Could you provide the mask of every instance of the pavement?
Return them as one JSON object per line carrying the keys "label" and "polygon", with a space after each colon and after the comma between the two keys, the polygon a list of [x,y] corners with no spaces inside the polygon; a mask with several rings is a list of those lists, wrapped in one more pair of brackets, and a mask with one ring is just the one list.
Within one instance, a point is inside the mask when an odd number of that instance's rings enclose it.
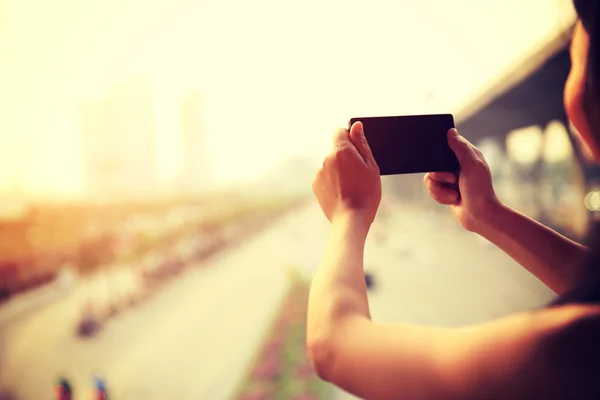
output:
{"label": "pavement", "polygon": [[[82,282],[67,294],[39,309],[0,325],[0,399],[35,399],[48,398],[58,377],[65,376],[73,382],[76,399],[89,398],[93,374],[105,376],[113,399],[179,399],[231,400],[288,287],[287,273],[290,267],[299,268],[308,278],[314,274],[325,245],[329,224],[314,202],[292,214],[286,215],[262,232],[200,266],[189,269],[144,303],[117,316],[94,338],[85,341],[74,334],[75,324],[85,303],[94,297],[94,283]],[[410,206],[386,198],[367,244],[365,268],[375,276],[375,286],[369,296],[372,315],[376,321],[401,322],[455,326],[480,322],[513,312],[542,305],[553,297],[552,292],[496,248],[461,229],[445,208],[437,206],[430,208]],[[332,398],[340,400],[352,397],[332,387]]]}

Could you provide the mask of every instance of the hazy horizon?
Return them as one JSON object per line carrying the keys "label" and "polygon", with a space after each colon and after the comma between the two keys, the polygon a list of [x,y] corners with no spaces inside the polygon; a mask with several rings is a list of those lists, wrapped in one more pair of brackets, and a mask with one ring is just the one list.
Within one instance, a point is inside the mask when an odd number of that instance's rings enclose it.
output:
{"label": "hazy horizon", "polygon": [[318,156],[329,150],[331,133],[351,117],[361,115],[391,115],[458,111],[467,99],[565,25],[573,10],[563,2],[532,1],[524,5],[514,0],[493,5],[471,0],[447,1],[379,1],[361,4],[310,1],[294,6],[273,1],[158,1],[151,4],[136,0],[95,3],[64,0],[44,4],[33,0],[1,0],[0,73],[2,117],[0,121],[0,193],[8,193],[15,187],[30,195],[81,195],[83,188],[81,131],[78,122],[80,106],[91,100],[104,98],[114,85],[133,78],[144,77],[150,82],[157,147],[157,168],[160,181],[169,182],[182,171],[181,102],[188,91],[199,90],[204,100],[204,114],[214,181],[223,184],[255,177],[278,162],[297,155]]}

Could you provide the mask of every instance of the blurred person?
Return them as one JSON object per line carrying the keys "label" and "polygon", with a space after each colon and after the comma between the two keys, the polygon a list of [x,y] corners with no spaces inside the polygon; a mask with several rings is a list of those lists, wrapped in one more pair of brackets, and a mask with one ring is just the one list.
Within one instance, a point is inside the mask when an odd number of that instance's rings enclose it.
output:
{"label": "blurred person", "polygon": [[93,399],[96,400],[107,400],[109,399],[104,379],[103,379],[99,377],[95,377],[94,380],[94,394]]}
{"label": "blurred person", "polygon": [[[458,176],[448,173],[430,173],[425,176],[425,183],[432,198],[451,207],[453,214],[465,229],[478,234],[498,246],[557,293],[558,297],[546,307],[515,314],[485,323],[461,328],[446,328],[405,324],[379,324],[371,321],[363,267],[364,245],[381,200],[381,181],[378,168],[365,138],[362,123],[356,123],[348,130],[342,129],[335,133],[333,151],[325,160],[313,183],[313,189],[323,211],[332,226],[324,258],[311,284],[307,324],[307,348],[314,367],[320,377],[359,397],[367,399],[512,399],[600,399],[600,225],[591,226],[585,246],[572,241],[503,204],[495,194],[489,168],[481,152],[453,129],[448,134],[448,142],[458,157],[461,168]],[[564,92],[564,103],[569,118],[596,160],[600,160],[600,1],[574,0],[578,18],[571,42],[572,67]]]}
{"label": "blurred person", "polygon": [[72,388],[69,382],[64,378],[60,378],[56,388],[56,400],[72,400]]}

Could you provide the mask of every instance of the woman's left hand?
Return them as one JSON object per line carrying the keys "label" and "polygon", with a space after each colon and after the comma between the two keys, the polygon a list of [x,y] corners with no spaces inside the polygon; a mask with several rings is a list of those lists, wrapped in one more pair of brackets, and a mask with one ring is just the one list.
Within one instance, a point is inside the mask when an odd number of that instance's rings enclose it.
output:
{"label": "woman's left hand", "polygon": [[370,226],[375,218],[381,199],[382,193],[380,172],[364,134],[362,122],[356,122],[351,128],[350,132],[346,129],[339,129],[334,136],[334,149],[325,159],[313,182],[312,187],[322,209],[329,221],[333,223],[335,219],[348,215],[357,215],[364,222]]}

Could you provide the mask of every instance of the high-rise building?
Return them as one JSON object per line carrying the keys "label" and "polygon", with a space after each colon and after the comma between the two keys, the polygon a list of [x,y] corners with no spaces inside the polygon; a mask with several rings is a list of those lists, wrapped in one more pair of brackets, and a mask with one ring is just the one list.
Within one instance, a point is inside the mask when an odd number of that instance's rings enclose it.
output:
{"label": "high-rise building", "polygon": [[199,193],[210,190],[212,182],[210,153],[204,120],[204,114],[203,101],[201,93],[197,91],[192,91],[185,96],[182,105],[182,122],[183,156],[182,183],[184,191],[191,193]]}
{"label": "high-rise building", "polygon": [[147,197],[155,191],[157,185],[156,150],[150,91],[148,83],[141,78],[118,84],[106,99],[87,103],[81,108],[81,126],[83,138],[85,188],[89,198],[97,200],[115,200]]}

